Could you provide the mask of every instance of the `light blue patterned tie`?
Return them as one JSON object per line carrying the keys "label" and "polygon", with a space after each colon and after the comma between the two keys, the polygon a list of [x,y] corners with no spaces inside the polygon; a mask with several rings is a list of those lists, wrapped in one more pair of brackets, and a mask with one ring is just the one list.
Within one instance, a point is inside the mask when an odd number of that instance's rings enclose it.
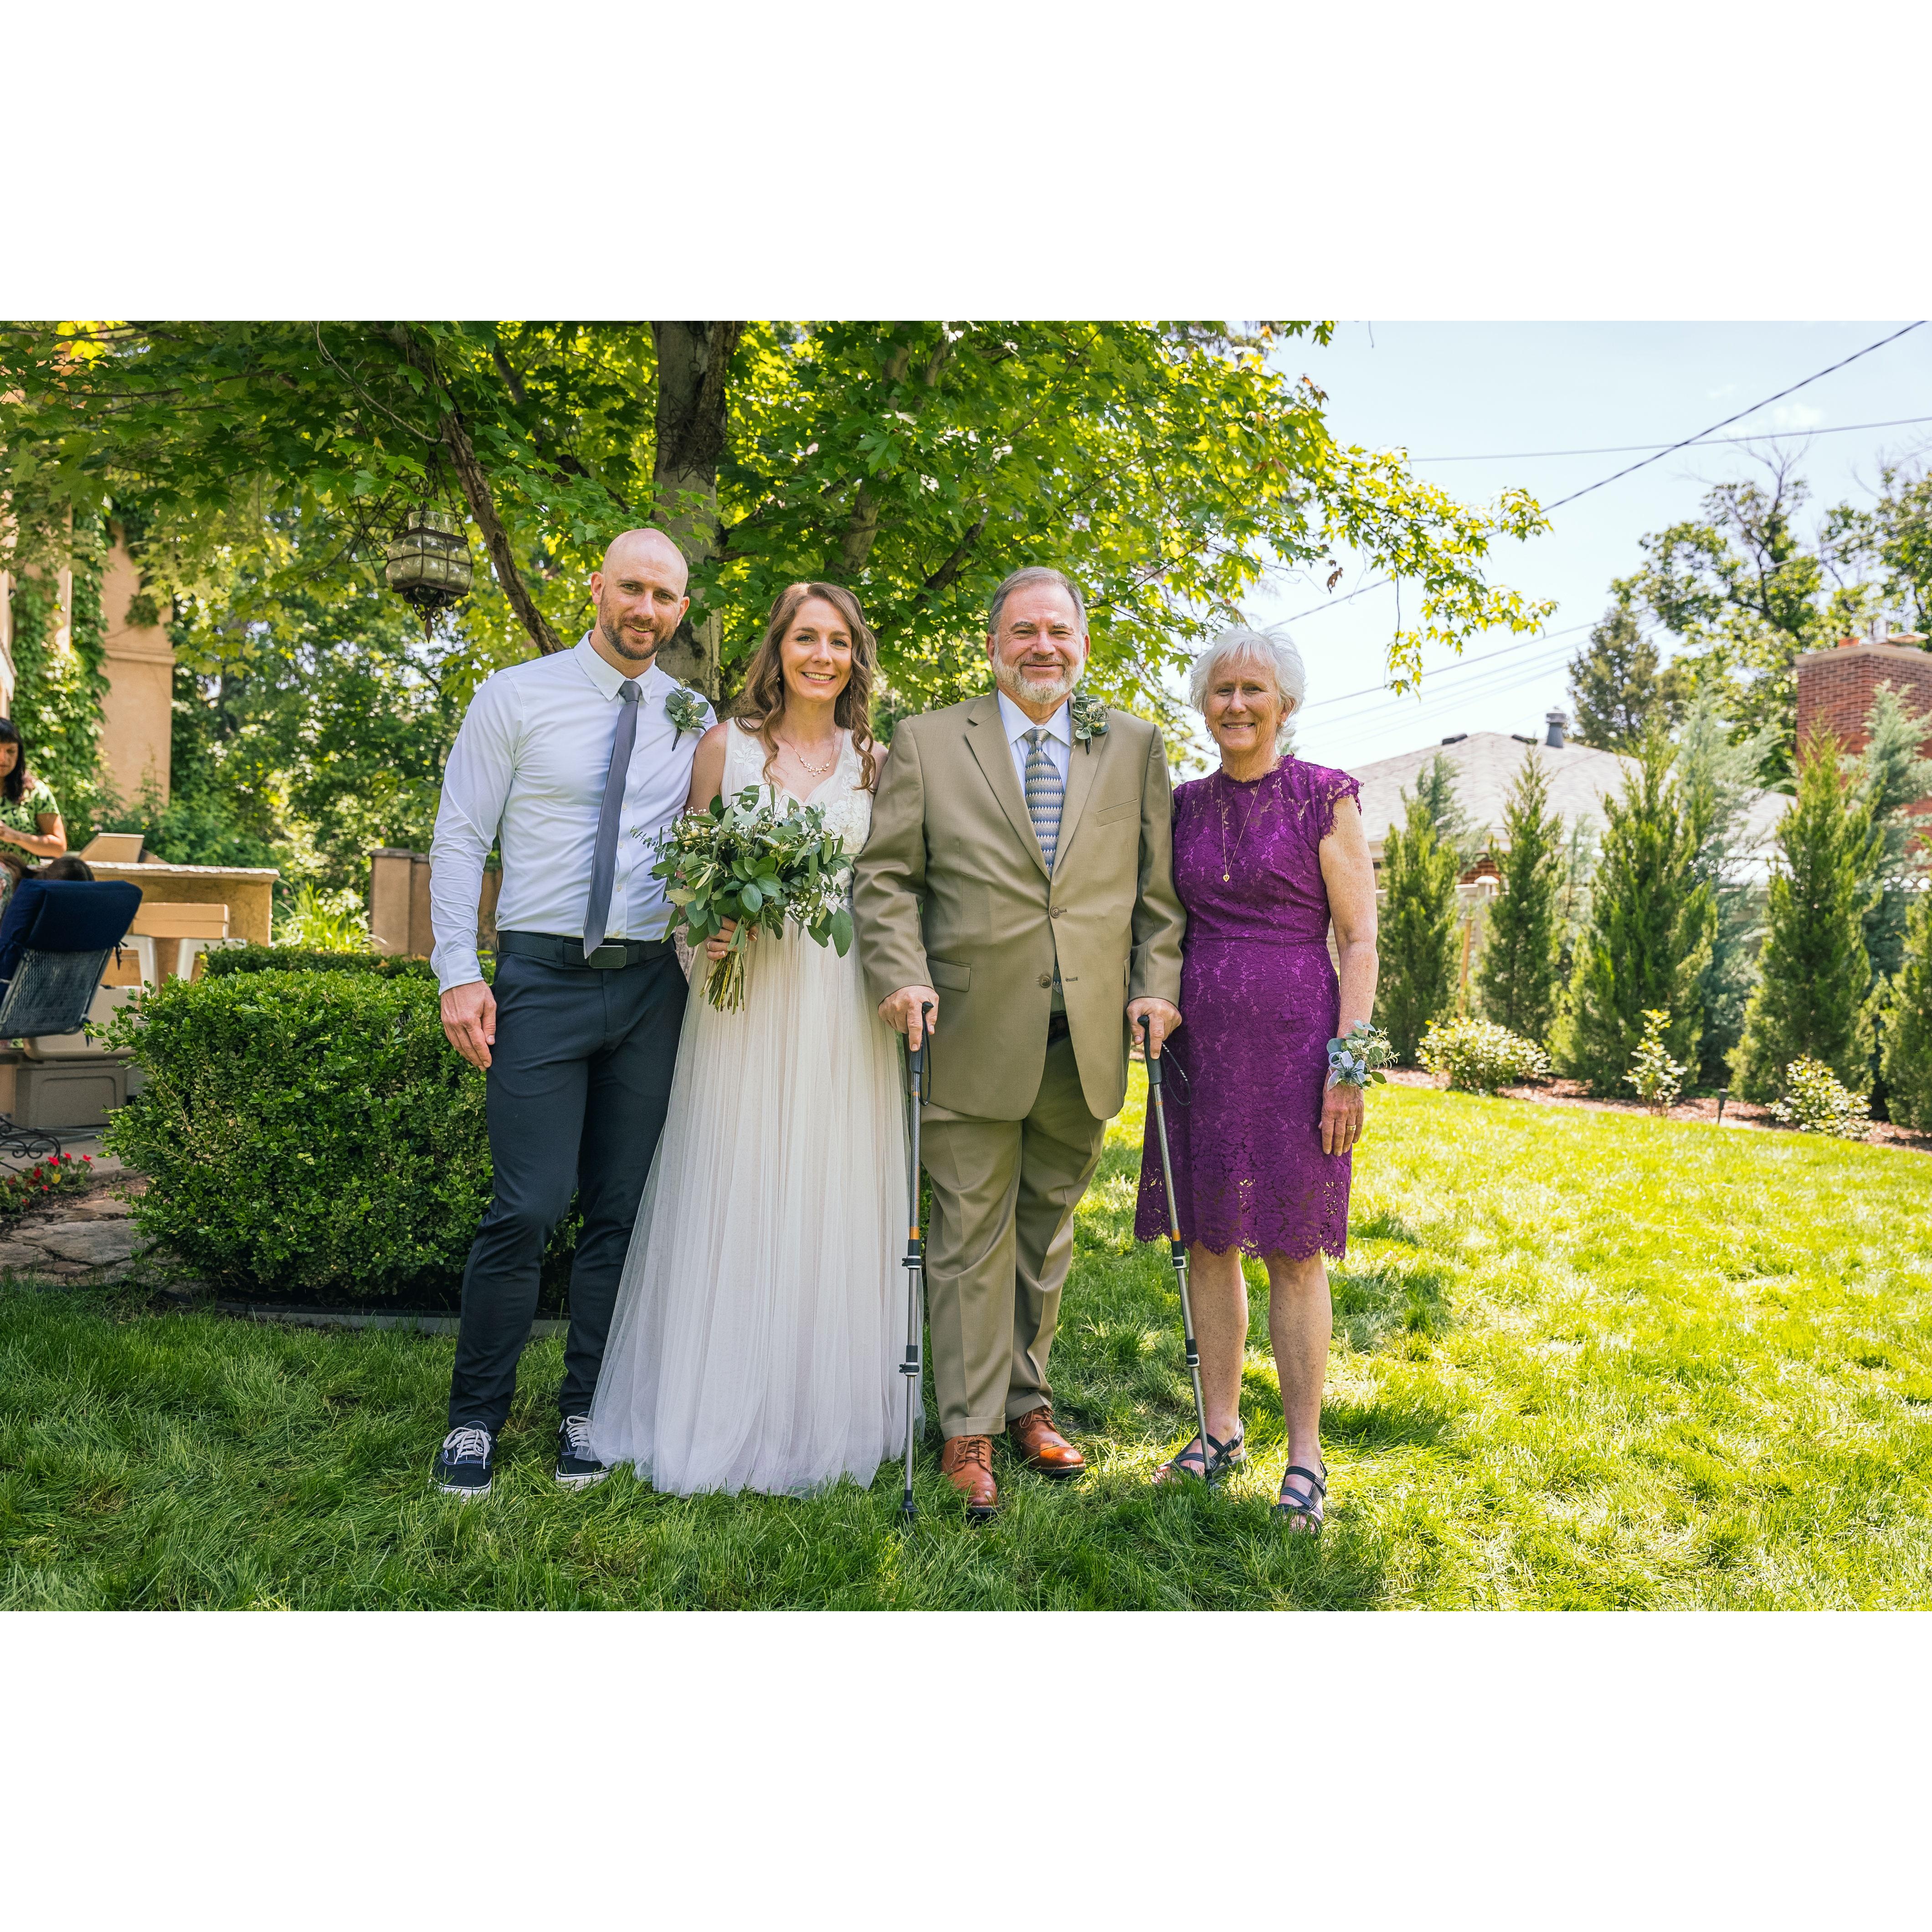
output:
{"label": "light blue patterned tie", "polygon": [[1030,748],[1026,764],[1025,793],[1028,812],[1050,874],[1054,865],[1064,797],[1063,782],[1045,744],[1050,734],[1043,727],[1034,728],[1024,734]]}

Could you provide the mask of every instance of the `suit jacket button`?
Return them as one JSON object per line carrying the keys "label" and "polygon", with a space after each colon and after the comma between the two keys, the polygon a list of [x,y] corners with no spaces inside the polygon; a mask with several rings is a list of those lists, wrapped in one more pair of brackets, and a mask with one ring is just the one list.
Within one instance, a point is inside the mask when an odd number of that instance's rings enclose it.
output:
{"label": "suit jacket button", "polygon": [[1052,974],[1042,974],[1040,976],[1039,983],[1042,988],[1050,988],[1052,983]]}
{"label": "suit jacket button", "polygon": [[1049,917],[1057,918],[1061,916],[1064,908],[1057,906],[1049,908]]}

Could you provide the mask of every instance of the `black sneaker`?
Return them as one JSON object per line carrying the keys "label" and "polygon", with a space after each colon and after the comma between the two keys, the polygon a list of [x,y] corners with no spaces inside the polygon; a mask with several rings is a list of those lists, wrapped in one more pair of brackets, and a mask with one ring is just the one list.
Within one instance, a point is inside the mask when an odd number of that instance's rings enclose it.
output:
{"label": "black sneaker", "polygon": [[488,1496],[491,1489],[494,1465],[494,1440],[490,1432],[478,1424],[452,1427],[445,1438],[434,1466],[433,1480],[442,1493],[472,1501]]}
{"label": "black sneaker", "polygon": [[604,1480],[610,1472],[606,1466],[594,1458],[590,1451],[589,1417],[580,1414],[566,1418],[560,1424],[558,1458],[554,1475],[558,1484],[574,1489],[587,1488]]}

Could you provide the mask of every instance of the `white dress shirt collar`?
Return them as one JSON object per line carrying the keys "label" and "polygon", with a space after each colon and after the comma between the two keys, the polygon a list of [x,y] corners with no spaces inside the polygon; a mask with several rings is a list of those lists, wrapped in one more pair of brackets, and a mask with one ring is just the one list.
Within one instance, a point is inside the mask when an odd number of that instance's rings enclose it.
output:
{"label": "white dress shirt collar", "polygon": [[[1010,743],[1017,744],[1026,733],[1036,728],[1034,722],[1001,690],[996,693],[1004,728]],[[1071,737],[1069,703],[1064,700],[1043,728],[1049,736],[1070,749]]]}
{"label": "white dress shirt collar", "polygon": [[655,656],[646,670],[629,674],[616,668],[596,649],[592,633],[588,631],[574,649],[573,654],[601,695],[608,700],[616,700],[622,685],[628,679],[639,683],[640,701],[648,700],[659,686],[655,680],[673,682],[658,666]]}

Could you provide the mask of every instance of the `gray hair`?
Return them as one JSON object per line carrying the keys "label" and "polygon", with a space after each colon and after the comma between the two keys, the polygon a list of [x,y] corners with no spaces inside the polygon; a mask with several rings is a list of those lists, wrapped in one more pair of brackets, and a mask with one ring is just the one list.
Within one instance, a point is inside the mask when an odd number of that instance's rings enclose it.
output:
{"label": "gray hair", "polygon": [[1273,674],[1282,706],[1282,718],[1277,738],[1277,749],[1284,748],[1290,739],[1292,716],[1300,709],[1305,693],[1306,674],[1300,650],[1285,633],[1279,637],[1241,627],[1233,627],[1221,632],[1196,658],[1192,667],[1189,697],[1192,706],[1204,714],[1206,698],[1215,677],[1223,666],[1234,660],[1251,660],[1268,667]]}
{"label": "gray hair", "polygon": [[1012,592],[1039,584],[1053,584],[1064,590],[1074,606],[1079,628],[1084,634],[1086,628],[1086,610],[1082,592],[1072,579],[1058,570],[1044,566],[1027,566],[1012,572],[998,586],[992,598],[988,622],[988,635],[997,634],[1004,603]]}

